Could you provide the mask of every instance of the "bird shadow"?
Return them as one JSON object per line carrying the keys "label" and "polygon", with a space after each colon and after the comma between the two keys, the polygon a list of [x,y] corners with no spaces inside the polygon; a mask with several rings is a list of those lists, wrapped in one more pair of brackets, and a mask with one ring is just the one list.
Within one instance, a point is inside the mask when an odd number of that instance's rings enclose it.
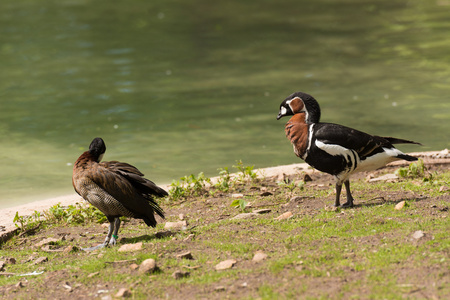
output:
{"label": "bird shadow", "polygon": [[120,241],[121,244],[130,243],[135,243],[145,241],[151,241],[160,239],[172,236],[176,234],[175,232],[167,231],[159,231],[152,235],[145,234],[140,236],[127,238],[128,237],[121,238]]}
{"label": "bird shadow", "polygon": [[388,200],[381,196],[382,197],[376,197],[371,199],[366,202],[356,204],[352,207],[350,208],[357,209],[365,207],[371,207],[383,205],[388,204],[397,204],[403,201],[408,201],[417,202],[422,201],[428,199],[428,197],[415,197],[407,198],[407,197],[399,199],[392,200]]}

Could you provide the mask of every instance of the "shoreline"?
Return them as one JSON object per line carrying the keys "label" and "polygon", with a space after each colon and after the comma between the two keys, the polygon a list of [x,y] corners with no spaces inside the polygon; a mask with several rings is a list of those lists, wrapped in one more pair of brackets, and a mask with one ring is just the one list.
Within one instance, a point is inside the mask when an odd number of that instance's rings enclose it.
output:
{"label": "shoreline", "polygon": [[[73,194],[65,195],[47,199],[27,203],[16,206],[0,209],[0,226],[4,226],[7,231],[15,228],[13,220],[15,216],[16,212],[18,212],[20,216],[27,216],[31,215],[36,211],[42,212],[59,203],[63,206],[73,205],[77,203],[86,202],[83,198],[74,192]],[[311,170],[306,163],[297,163],[299,164],[284,165],[273,167],[264,168],[253,170],[260,176],[273,177],[283,173],[287,175],[291,175],[303,171]],[[170,189],[170,184],[158,185],[167,191]],[[214,177],[210,179],[213,181],[220,177]]]}
{"label": "shoreline", "polygon": [[[73,205],[78,202],[84,202],[86,201],[74,192],[73,194],[60,196],[58,197],[32,202],[8,208],[0,209],[0,224],[3,228],[3,231],[0,231],[0,241],[2,236],[16,230],[13,220],[15,216],[16,212],[18,212],[20,216],[27,216],[31,215],[36,211],[42,212],[59,203],[63,206]],[[292,175],[301,172],[313,172],[313,169],[307,163],[295,163],[297,164],[283,165],[272,167],[257,169],[253,170],[260,176],[265,177],[275,177],[283,174],[288,175]],[[423,159],[425,164],[450,164],[450,154],[448,149],[440,151],[418,152],[409,153],[407,154],[418,157]],[[409,165],[409,162],[405,161],[396,161],[387,165],[388,166],[399,166]],[[160,185],[163,189],[168,190],[171,185]],[[220,177],[214,177],[210,179],[213,181]]]}

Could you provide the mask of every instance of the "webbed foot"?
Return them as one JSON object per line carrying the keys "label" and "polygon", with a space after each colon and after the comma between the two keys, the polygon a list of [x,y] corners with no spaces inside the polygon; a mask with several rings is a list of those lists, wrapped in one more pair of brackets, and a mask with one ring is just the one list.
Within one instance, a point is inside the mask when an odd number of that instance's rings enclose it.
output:
{"label": "webbed foot", "polygon": [[353,201],[349,201],[345,203],[340,206],[340,207],[345,208],[349,208],[354,206]]}

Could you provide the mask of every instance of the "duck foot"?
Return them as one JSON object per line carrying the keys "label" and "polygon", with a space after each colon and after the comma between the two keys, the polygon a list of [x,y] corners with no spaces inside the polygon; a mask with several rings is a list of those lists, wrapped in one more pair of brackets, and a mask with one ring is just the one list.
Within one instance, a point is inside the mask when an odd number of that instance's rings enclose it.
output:
{"label": "duck foot", "polygon": [[349,208],[354,206],[353,202],[348,201],[348,202],[345,203],[340,206],[342,208]]}

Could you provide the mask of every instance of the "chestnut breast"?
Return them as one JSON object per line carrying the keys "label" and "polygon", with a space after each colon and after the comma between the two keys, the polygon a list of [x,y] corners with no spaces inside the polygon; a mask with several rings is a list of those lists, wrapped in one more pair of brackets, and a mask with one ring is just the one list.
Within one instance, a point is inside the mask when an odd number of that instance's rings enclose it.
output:
{"label": "chestnut breast", "polygon": [[286,123],[285,128],[286,137],[290,140],[294,148],[294,151],[297,156],[301,158],[303,157],[308,147],[308,131],[309,125],[305,121],[305,112],[296,114]]}

